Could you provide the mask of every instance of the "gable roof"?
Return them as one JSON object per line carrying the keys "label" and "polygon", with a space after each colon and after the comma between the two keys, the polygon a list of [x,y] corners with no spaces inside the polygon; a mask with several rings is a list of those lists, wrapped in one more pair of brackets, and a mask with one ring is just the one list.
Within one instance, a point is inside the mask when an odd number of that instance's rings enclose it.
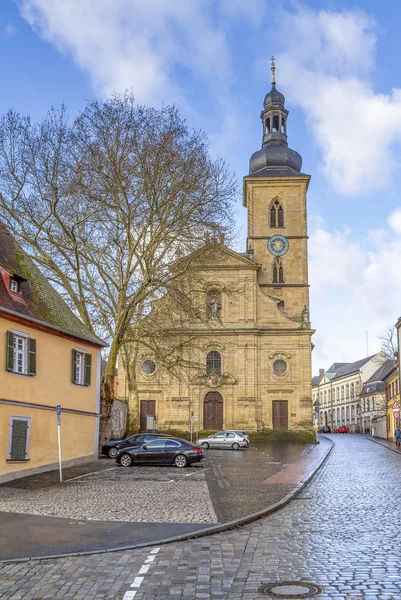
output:
{"label": "gable roof", "polygon": [[349,363],[339,368],[336,372],[334,379],[335,379],[357,372],[367,363],[377,355],[375,354],[359,360],[352,363]]}
{"label": "gable roof", "polygon": [[343,362],[344,363],[333,363],[330,368],[325,372],[327,373],[335,373],[341,368],[351,363],[347,363]]}
{"label": "gable roof", "polygon": [[365,383],[383,381],[384,379],[389,373],[396,365],[396,361],[393,360],[389,358],[383,362],[377,370]]}
{"label": "gable roof", "polygon": [[[233,262],[226,262],[230,259],[248,269],[260,269],[262,266],[254,261],[247,252],[241,253],[235,251],[215,240],[212,241],[177,260],[176,264],[180,264],[180,261],[191,259],[197,267],[196,259],[199,257],[199,265],[201,269],[217,268],[221,266],[228,267],[233,265]],[[219,261],[219,257],[221,258],[225,256],[226,260]]]}
{"label": "gable roof", "polygon": [[360,395],[362,396],[367,394],[378,393],[384,393],[386,389],[386,384],[384,380],[387,375],[394,369],[395,365],[395,361],[388,358],[364,384]]}
{"label": "gable roof", "polygon": [[19,280],[20,284],[20,292],[14,295],[10,293],[7,285],[8,281],[0,274],[0,310],[10,313],[51,328],[88,342],[103,346],[107,345],[86,327],[72,311],[20,246],[4,224],[0,220],[0,266],[7,272]]}

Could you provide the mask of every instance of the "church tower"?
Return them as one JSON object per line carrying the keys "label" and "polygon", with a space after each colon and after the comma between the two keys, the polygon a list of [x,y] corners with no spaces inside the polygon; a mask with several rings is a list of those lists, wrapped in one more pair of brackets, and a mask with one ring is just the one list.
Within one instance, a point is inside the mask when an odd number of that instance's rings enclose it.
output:
{"label": "church tower", "polygon": [[274,57],[272,59],[272,88],[266,96],[261,114],[262,128],[262,148],[253,154],[250,160],[250,173],[244,179],[244,191],[243,202],[248,211],[248,230],[247,247],[248,253],[261,267],[258,280],[259,286],[263,293],[276,299],[280,308],[285,315],[296,321],[309,322],[309,298],[307,242],[307,222],[306,193],[310,179],[309,175],[301,173],[302,159],[300,155],[289,147],[287,141],[287,126],[288,112],[285,106],[285,97],[276,89]]}

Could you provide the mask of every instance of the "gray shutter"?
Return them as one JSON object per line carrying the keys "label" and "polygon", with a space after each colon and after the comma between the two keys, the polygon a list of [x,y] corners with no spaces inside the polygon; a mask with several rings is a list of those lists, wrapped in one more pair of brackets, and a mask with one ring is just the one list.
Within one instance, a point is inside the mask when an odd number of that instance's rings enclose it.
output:
{"label": "gray shutter", "polygon": [[31,377],[32,376],[36,375],[36,340],[31,338],[29,338],[28,343],[28,373]]}
{"label": "gray shutter", "polygon": [[75,350],[72,350],[72,381],[73,383],[77,383],[76,380],[76,354],[77,354]]}
{"label": "gray shutter", "polygon": [[28,425],[28,421],[24,420],[12,419],[11,436],[11,443],[10,460],[25,460],[27,457],[27,445]]}
{"label": "gray shutter", "polygon": [[7,331],[7,337],[6,358],[6,368],[9,372],[14,370],[14,335],[11,331]]}
{"label": "gray shutter", "polygon": [[92,355],[90,354],[85,354],[85,364],[84,385],[86,386],[90,386],[91,384],[91,379],[92,359]]}

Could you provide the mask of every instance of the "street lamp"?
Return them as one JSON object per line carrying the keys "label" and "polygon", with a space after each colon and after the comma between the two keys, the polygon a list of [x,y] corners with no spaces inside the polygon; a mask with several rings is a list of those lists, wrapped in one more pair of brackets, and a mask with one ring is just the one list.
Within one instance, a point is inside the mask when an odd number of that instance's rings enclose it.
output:
{"label": "street lamp", "polygon": [[315,426],[317,430],[318,428],[318,421],[320,404],[318,399],[317,398],[313,405],[314,409],[315,419]]}

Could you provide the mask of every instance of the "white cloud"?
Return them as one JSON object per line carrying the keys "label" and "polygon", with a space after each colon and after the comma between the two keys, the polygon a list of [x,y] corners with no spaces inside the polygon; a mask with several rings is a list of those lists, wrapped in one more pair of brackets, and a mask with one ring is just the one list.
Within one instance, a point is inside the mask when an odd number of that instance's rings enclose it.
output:
{"label": "white cloud", "polygon": [[20,13],[44,39],[54,44],[61,52],[71,55],[78,66],[88,74],[94,88],[104,97],[115,91],[121,92],[132,88],[138,101],[151,104],[183,102],[182,92],[175,81],[174,70],[178,67],[191,70],[199,79],[207,79],[211,84],[229,80],[231,73],[230,58],[223,31],[217,28],[200,0],[149,0],[145,2],[140,0],[62,0],[19,0]]}
{"label": "white cloud", "polygon": [[362,11],[352,11],[337,13],[325,11],[315,12],[309,9],[302,8],[295,14],[284,13],[280,30],[287,50],[279,56],[279,80],[289,91],[288,96],[290,101],[299,105],[306,114],[309,126],[322,150],[325,173],[338,192],[346,195],[357,196],[389,183],[395,170],[399,165],[393,149],[399,142],[401,131],[401,89],[395,89],[387,94],[375,93],[370,76],[374,67],[377,38],[374,21]]}
{"label": "white cloud", "polygon": [[389,325],[396,322],[400,312],[401,284],[401,207],[388,216],[388,228],[368,231],[364,240],[355,240],[351,229],[329,232],[320,220],[310,237],[310,280],[312,292],[312,322],[317,331],[314,341],[316,348],[314,358],[317,366],[324,366],[327,361],[355,360],[364,357],[365,331],[369,331],[370,341],[370,351],[376,351],[379,347],[377,336]]}

